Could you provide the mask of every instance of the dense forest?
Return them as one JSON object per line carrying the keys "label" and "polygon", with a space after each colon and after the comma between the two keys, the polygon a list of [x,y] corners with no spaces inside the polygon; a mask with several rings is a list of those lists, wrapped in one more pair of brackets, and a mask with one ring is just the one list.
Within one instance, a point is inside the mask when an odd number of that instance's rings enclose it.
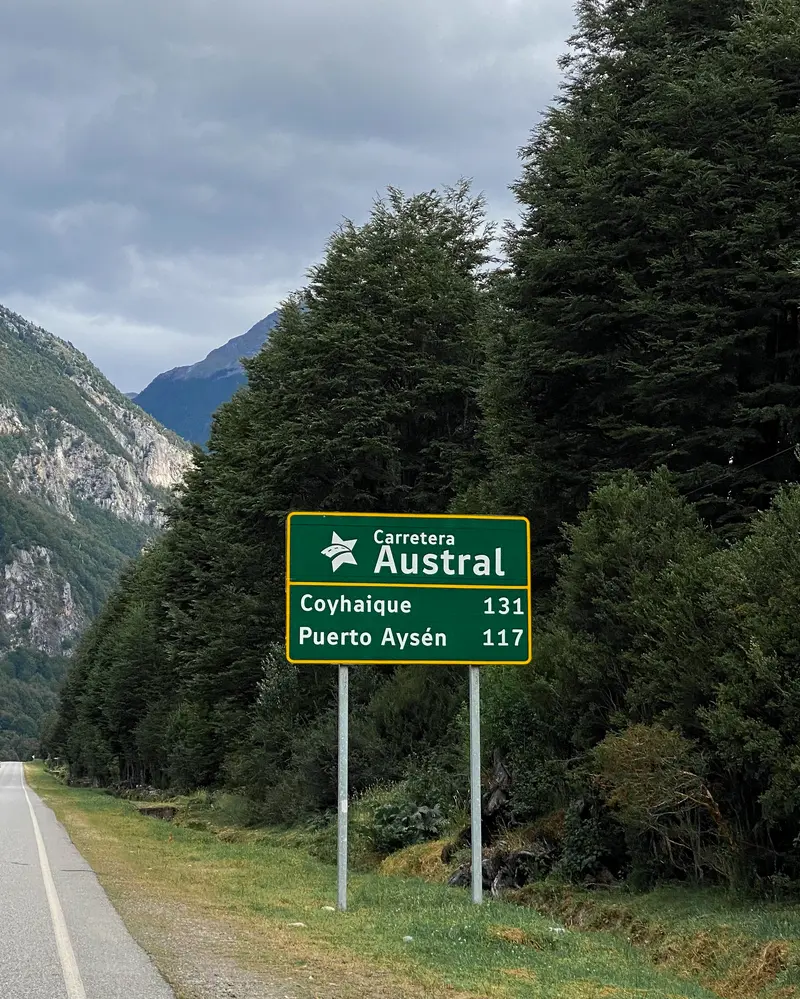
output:
{"label": "dense forest", "polygon": [[29,759],[39,752],[41,733],[55,722],[58,703],[57,691],[67,672],[67,661],[65,657],[54,656],[28,649],[21,648],[0,653],[0,760]]}
{"label": "dense forest", "polygon": [[[332,668],[290,665],[283,656],[285,518],[292,509],[523,514],[532,520],[536,626],[532,666],[484,670],[486,759],[492,752],[510,774],[503,821],[549,833],[558,870],[570,877],[625,876],[638,883],[676,876],[745,884],[800,876],[800,678],[800,341],[800,2],[796,0],[581,0],[559,95],[532,134],[515,189],[521,221],[506,228],[498,261],[484,203],[466,184],[409,197],[391,188],[363,224],[341,226],[303,288],[287,301],[268,345],[246,364],[248,384],[216,412],[211,437],[170,511],[169,529],[129,568],[77,651],[45,748],[67,760],[73,779],[151,783],[163,789],[226,788],[246,795],[263,821],[295,821],[324,813],[335,804],[335,675]],[[457,809],[465,788],[464,669],[378,666],[352,669],[351,783],[356,794],[390,781],[411,804]]]}
{"label": "dense forest", "polygon": [[[137,524],[126,523],[87,501],[74,500],[77,517],[71,520],[32,498],[26,497],[0,482],[0,566],[8,566],[17,551],[25,551],[31,545],[41,546],[48,553],[50,578],[44,577],[39,583],[36,609],[42,618],[56,618],[61,608],[51,606],[52,593],[47,593],[48,584],[59,594],[58,582],[68,580],[80,621],[99,612],[125,561],[140,550],[143,542],[152,532]],[[0,759],[27,759],[39,752],[40,734],[58,705],[58,690],[66,674],[67,656],[75,640],[65,637],[51,654],[30,647],[31,619],[21,621],[2,613],[0,617]]]}

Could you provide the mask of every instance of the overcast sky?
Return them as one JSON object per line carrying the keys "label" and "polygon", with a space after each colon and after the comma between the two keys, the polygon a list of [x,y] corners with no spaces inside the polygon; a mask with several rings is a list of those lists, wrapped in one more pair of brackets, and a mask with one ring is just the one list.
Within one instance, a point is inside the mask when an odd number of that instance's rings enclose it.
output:
{"label": "overcast sky", "polygon": [[307,269],[320,255],[328,236],[344,216],[363,221],[374,199],[391,183],[409,193],[471,177],[499,221],[516,215],[508,186],[520,172],[517,151],[558,88],[557,60],[574,23],[570,0],[47,0],[0,0],[0,302],[78,345],[123,390],[141,389],[159,371],[199,359],[273,310],[287,293],[303,284]]}

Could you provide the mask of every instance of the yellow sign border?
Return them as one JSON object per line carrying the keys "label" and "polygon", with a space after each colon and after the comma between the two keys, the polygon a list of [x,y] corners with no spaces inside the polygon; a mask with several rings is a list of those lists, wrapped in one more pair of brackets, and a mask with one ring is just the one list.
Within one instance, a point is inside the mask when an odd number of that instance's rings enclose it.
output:
{"label": "yellow sign border", "polygon": [[[423,660],[355,660],[337,659],[331,664],[352,665],[423,665],[438,666],[461,665],[484,666],[529,666],[533,657],[532,645],[531,568],[531,530],[529,518],[523,516],[393,513],[380,512],[293,511],[286,518],[286,544],[285,603],[286,615],[285,640],[286,660],[292,664],[323,665],[330,660],[308,659],[292,659],[289,654],[290,648],[290,595],[292,586],[343,586],[348,587],[365,586],[374,587],[385,586],[409,588],[492,589],[524,589],[527,593],[528,623],[528,660],[510,662],[453,660],[448,662]],[[495,585],[483,586],[467,584],[385,583],[346,583],[299,581],[292,582],[290,578],[291,526],[292,518],[318,516],[431,519],[523,521],[526,525],[527,567],[527,586],[507,586]]]}

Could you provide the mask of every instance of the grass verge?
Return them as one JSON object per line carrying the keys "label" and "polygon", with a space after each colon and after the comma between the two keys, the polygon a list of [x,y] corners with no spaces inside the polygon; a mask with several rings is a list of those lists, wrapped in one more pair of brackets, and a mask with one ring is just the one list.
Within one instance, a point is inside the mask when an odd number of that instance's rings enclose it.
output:
{"label": "grass verge", "polygon": [[[651,960],[647,952],[615,928],[556,932],[552,916],[512,904],[490,901],[480,907],[471,904],[467,893],[414,878],[387,877],[374,873],[352,875],[347,913],[330,911],[335,897],[335,869],[270,832],[218,835],[214,830],[177,825],[141,815],[133,803],[114,799],[100,791],[67,788],[38,766],[26,765],[27,780],[59,817],[130,927],[183,996],[204,994],[181,990],[179,951],[197,940],[206,953],[228,959],[263,976],[264,982],[289,983],[305,995],[349,999],[359,997],[484,997],[494,999],[711,999],[720,993]],[[176,920],[191,921],[192,932],[175,932]],[[265,987],[264,995],[285,995]]]}
{"label": "grass verge", "polygon": [[669,968],[701,982],[722,999],[793,999],[800,996],[800,905],[756,902],[715,889],[661,888],[643,895],[619,891],[597,894],[557,885],[535,884],[510,895],[510,899],[561,921],[564,926],[579,932],[611,931],[626,938],[658,967]]}

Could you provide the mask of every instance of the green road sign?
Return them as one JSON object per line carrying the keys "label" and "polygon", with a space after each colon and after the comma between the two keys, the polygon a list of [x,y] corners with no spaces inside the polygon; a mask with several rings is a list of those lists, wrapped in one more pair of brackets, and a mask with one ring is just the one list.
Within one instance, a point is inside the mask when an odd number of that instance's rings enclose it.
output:
{"label": "green road sign", "polygon": [[530,530],[527,518],[511,517],[296,512],[289,515],[287,525],[286,647],[290,663],[403,663],[497,665],[528,664],[531,660],[530,599]]}

